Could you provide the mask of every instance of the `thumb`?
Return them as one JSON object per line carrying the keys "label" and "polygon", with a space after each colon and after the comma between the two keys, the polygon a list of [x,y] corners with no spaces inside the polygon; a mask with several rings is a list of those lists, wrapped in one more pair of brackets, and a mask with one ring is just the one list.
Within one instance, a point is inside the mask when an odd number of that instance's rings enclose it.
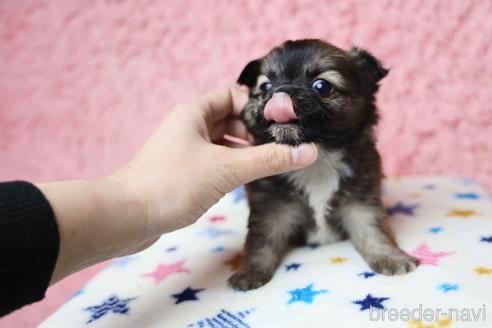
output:
{"label": "thumb", "polygon": [[224,172],[235,181],[229,181],[233,184],[232,188],[239,186],[257,179],[278,174],[305,167],[313,163],[318,158],[318,148],[313,144],[302,144],[295,147],[270,143],[257,146],[239,149],[230,149],[229,163],[226,167],[233,172]]}

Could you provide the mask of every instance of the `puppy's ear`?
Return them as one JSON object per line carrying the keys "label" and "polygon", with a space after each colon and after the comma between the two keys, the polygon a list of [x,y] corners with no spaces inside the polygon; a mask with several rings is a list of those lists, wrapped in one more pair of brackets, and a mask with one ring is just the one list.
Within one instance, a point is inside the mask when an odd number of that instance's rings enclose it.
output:
{"label": "puppy's ear", "polygon": [[388,74],[389,70],[385,68],[382,64],[377,58],[367,51],[363,49],[356,47],[352,47],[348,52],[349,56],[351,57],[354,64],[357,68],[360,74],[362,81],[368,88],[372,92],[376,92],[378,89],[378,82]]}
{"label": "puppy's ear", "polygon": [[243,70],[240,75],[237,81],[238,84],[247,86],[250,88],[254,87],[256,83],[261,70],[262,61],[261,59],[257,59],[248,63]]}

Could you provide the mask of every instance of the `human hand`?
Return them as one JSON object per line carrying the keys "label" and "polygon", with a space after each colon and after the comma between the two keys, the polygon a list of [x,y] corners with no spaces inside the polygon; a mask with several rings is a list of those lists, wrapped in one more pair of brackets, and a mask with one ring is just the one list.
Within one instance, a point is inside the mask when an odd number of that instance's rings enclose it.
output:
{"label": "human hand", "polygon": [[132,160],[120,170],[103,179],[88,181],[66,181],[37,184],[54,209],[60,235],[60,251],[51,281],[51,285],[72,273],[94,264],[114,257],[128,255],[144,249],[152,244],[163,234],[192,224],[210,207],[228,192],[241,185],[260,178],[304,167],[314,162],[317,157],[317,148],[311,144],[294,148],[286,145],[268,144],[259,146],[247,147],[229,143],[222,138],[225,133],[248,140],[248,133],[237,117],[247,100],[247,94],[234,89],[222,89],[177,106],[164,119],[161,125],[148,140]]}
{"label": "human hand", "polygon": [[224,88],[210,93],[187,103],[176,106],[164,119],[161,125],[150,138],[128,165],[108,178],[119,183],[133,202],[138,203],[142,208],[146,218],[146,233],[159,236],[163,233],[184,227],[194,222],[209,208],[228,192],[241,185],[260,178],[281,173],[306,166],[314,162],[317,156],[317,148],[311,143],[296,148],[284,145],[270,144],[258,146],[246,147],[223,140],[223,135],[227,134],[251,140],[244,125],[239,119],[239,114],[247,101],[248,93],[235,89]]}

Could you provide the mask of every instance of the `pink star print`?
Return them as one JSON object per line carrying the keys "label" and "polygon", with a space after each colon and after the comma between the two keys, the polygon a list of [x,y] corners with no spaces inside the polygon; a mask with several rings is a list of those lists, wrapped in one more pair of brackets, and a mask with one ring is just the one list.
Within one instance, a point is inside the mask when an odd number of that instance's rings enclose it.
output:
{"label": "pink star print", "polygon": [[143,273],[142,276],[151,277],[153,278],[156,283],[160,283],[163,280],[170,275],[174,273],[189,273],[191,272],[187,269],[182,267],[184,266],[185,260],[181,260],[172,264],[159,264],[156,269],[152,272],[147,273]]}
{"label": "pink star print", "polygon": [[443,257],[455,254],[455,252],[434,252],[429,250],[428,246],[424,243],[425,244],[422,244],[414,250],[411,254],[412,255],[419,259],[421,264],[436,265],[438,265],[439,260],[442,256]]}
{"label": "pink star print", "polygon": [[210,222],[214,223],[223,221],[225,220],[225,216],[219,215],[215,215],[209,218]]}

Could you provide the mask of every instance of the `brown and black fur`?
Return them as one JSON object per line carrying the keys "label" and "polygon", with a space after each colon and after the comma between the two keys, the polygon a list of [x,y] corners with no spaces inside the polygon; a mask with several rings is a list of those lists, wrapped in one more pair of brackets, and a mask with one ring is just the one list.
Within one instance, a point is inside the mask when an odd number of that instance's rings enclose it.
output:
{"label": "brown and black fur", "polygon": [[[248,63],[237,82],[250,88],[249,100],[242,113],[242,118],[257,144],[273,142],[295,145],[312,142],[318,146],[320,154],[317,162],[310,167],[293,172],[257,180],[247,185],[250,213],[244,260],[239,270],[229,280],[229,284],[236,289],[248,290],[260,287],[271,279],[283,256],[293,246],[303,245],[317,238],[327,243],[350,238],[358,251],[374,271],[387,275],[404,274],[415,269],[419,262],[398,248],[384,223],[386,214],[380,199],[380,188],[382,176],[381,161],[375,146],[374,129],[378,119],[375,97],[379,82],[388,72],[374,56],[364,50],[356,48],[344,51],[320,40],[301,40],[286,42],[263,57]],[[267,122],[263,115],[265,105],[275,92],[285,92],[291,97],[298,120],[282,124]],[[319,76],[328,77],[331,82],[331,93],[321,95],[312,89],[311,84]],[[272,88],[262,93],[257,84],[266,79]]]}

